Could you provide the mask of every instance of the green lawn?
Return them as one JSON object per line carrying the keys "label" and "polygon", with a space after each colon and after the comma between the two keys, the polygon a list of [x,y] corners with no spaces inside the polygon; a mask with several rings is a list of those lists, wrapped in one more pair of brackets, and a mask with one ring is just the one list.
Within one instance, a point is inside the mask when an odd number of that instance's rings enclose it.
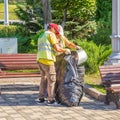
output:
{"label": "green lawn", "polygon": [[105,94],[106,92],[106,91],[102,85],[101,84],[101,79],[99,74],[91,74],[89,75],[85,75],[84,82],[84,83],[89,85],[99,91]]}
{"label": "green lawn", "polygon": [[[17,6],[15,5],[8,4],[10,5],[8,5],[9,15],[9,20],[18,20],[18,18],[15,13],[15,10]],[[0,19],[4,20],[4,4],[2,3],[0,3]]]}

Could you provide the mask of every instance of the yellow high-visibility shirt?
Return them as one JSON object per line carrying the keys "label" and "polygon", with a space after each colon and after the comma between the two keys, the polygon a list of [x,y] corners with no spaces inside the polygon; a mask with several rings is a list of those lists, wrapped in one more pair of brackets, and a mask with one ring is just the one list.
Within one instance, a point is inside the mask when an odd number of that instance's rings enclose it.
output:
{"label": "yellow high-visibility shirt", "polygon": [[[58,44],[57,38],[56,38],[55,34],[49,34],[48,37],[48,39],[51,44],[51,45]],[[52,60],[42,59],[40,59],[37,61],[43,64],[50,65],[54,65],[54,61]]]}

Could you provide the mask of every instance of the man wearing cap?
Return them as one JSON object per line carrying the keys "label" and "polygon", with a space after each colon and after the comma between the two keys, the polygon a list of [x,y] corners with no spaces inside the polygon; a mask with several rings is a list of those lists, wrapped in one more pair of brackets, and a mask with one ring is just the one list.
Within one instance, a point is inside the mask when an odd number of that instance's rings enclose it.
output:
{"label": "man wearing cap", "polygon": [[55,101],[55,93],[54,88],[55,90],[56,77],[55,64],[54,64],[56,60],[56,58],[55,53],[57,52],[61,52],[66,54],[70,54],[71,53],[69,49],[67,49],[63,48],[58,45],[58,41],[56,37],[59,33],[58,25],[54,23],[50,23],[48,26],[47,32],[46,30],[38,39],[38,47],[37,58],[38,64],[41,74],[41,80],[39,88],[39,102],[42,103],[45,101],[45,96],[46,90],[47,88],[48,95],[48,99],[47,103],[49,104],[53,104]]}

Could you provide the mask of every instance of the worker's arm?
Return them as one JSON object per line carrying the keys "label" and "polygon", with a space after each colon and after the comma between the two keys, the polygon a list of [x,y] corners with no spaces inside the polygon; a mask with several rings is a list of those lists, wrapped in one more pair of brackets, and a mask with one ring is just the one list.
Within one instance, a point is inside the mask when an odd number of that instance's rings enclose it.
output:
{"label": "worker's arm", "polygon": [[65,44],[68,48],[75,49],[76,49],[77,45],[76,45],[68,40],[65,36],[63,36],[64,42],[65,40]]}
{"label": "worker's arm", "polygon": [[66,49],[61,47],[57,44],[54,44],[54,48],[56,52],[60,53],[71,54],[71,53],[70,49]]}
{"label": "worker's arm", "polygon": [[71,53],[69,49],[67,49],[60,47],[58,43],[58,39],[56,38],[55,34],[50,34],[48,37],[48,38],[50,42],[53,46],[56,52],[61,52],[66,54],[70,54]]}
{"label": "worker's arm", "polygon": [[62,53],[66,52],[66,49],[59,46],[59,44],[54,44],[54,46],[53,46],[56,52],[64,52]]}

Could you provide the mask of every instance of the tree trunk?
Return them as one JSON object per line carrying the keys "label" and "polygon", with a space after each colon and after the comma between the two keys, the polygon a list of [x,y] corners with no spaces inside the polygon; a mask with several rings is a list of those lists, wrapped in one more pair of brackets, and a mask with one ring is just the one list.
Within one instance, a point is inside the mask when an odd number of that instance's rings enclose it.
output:
{"label": "tree trunk", "polygon": [[64,13],[62,24],[63,30],[65,25],[67,14],[67,12],[69,7],[69,3],[67,3]]}
{"label": "tree trunk", "polygon": [[52,18],[51,11],[50,0],[42,0],[42,6],[44,17],[44,29],[46,30],[47,29],[47,25],[51,22]]}

